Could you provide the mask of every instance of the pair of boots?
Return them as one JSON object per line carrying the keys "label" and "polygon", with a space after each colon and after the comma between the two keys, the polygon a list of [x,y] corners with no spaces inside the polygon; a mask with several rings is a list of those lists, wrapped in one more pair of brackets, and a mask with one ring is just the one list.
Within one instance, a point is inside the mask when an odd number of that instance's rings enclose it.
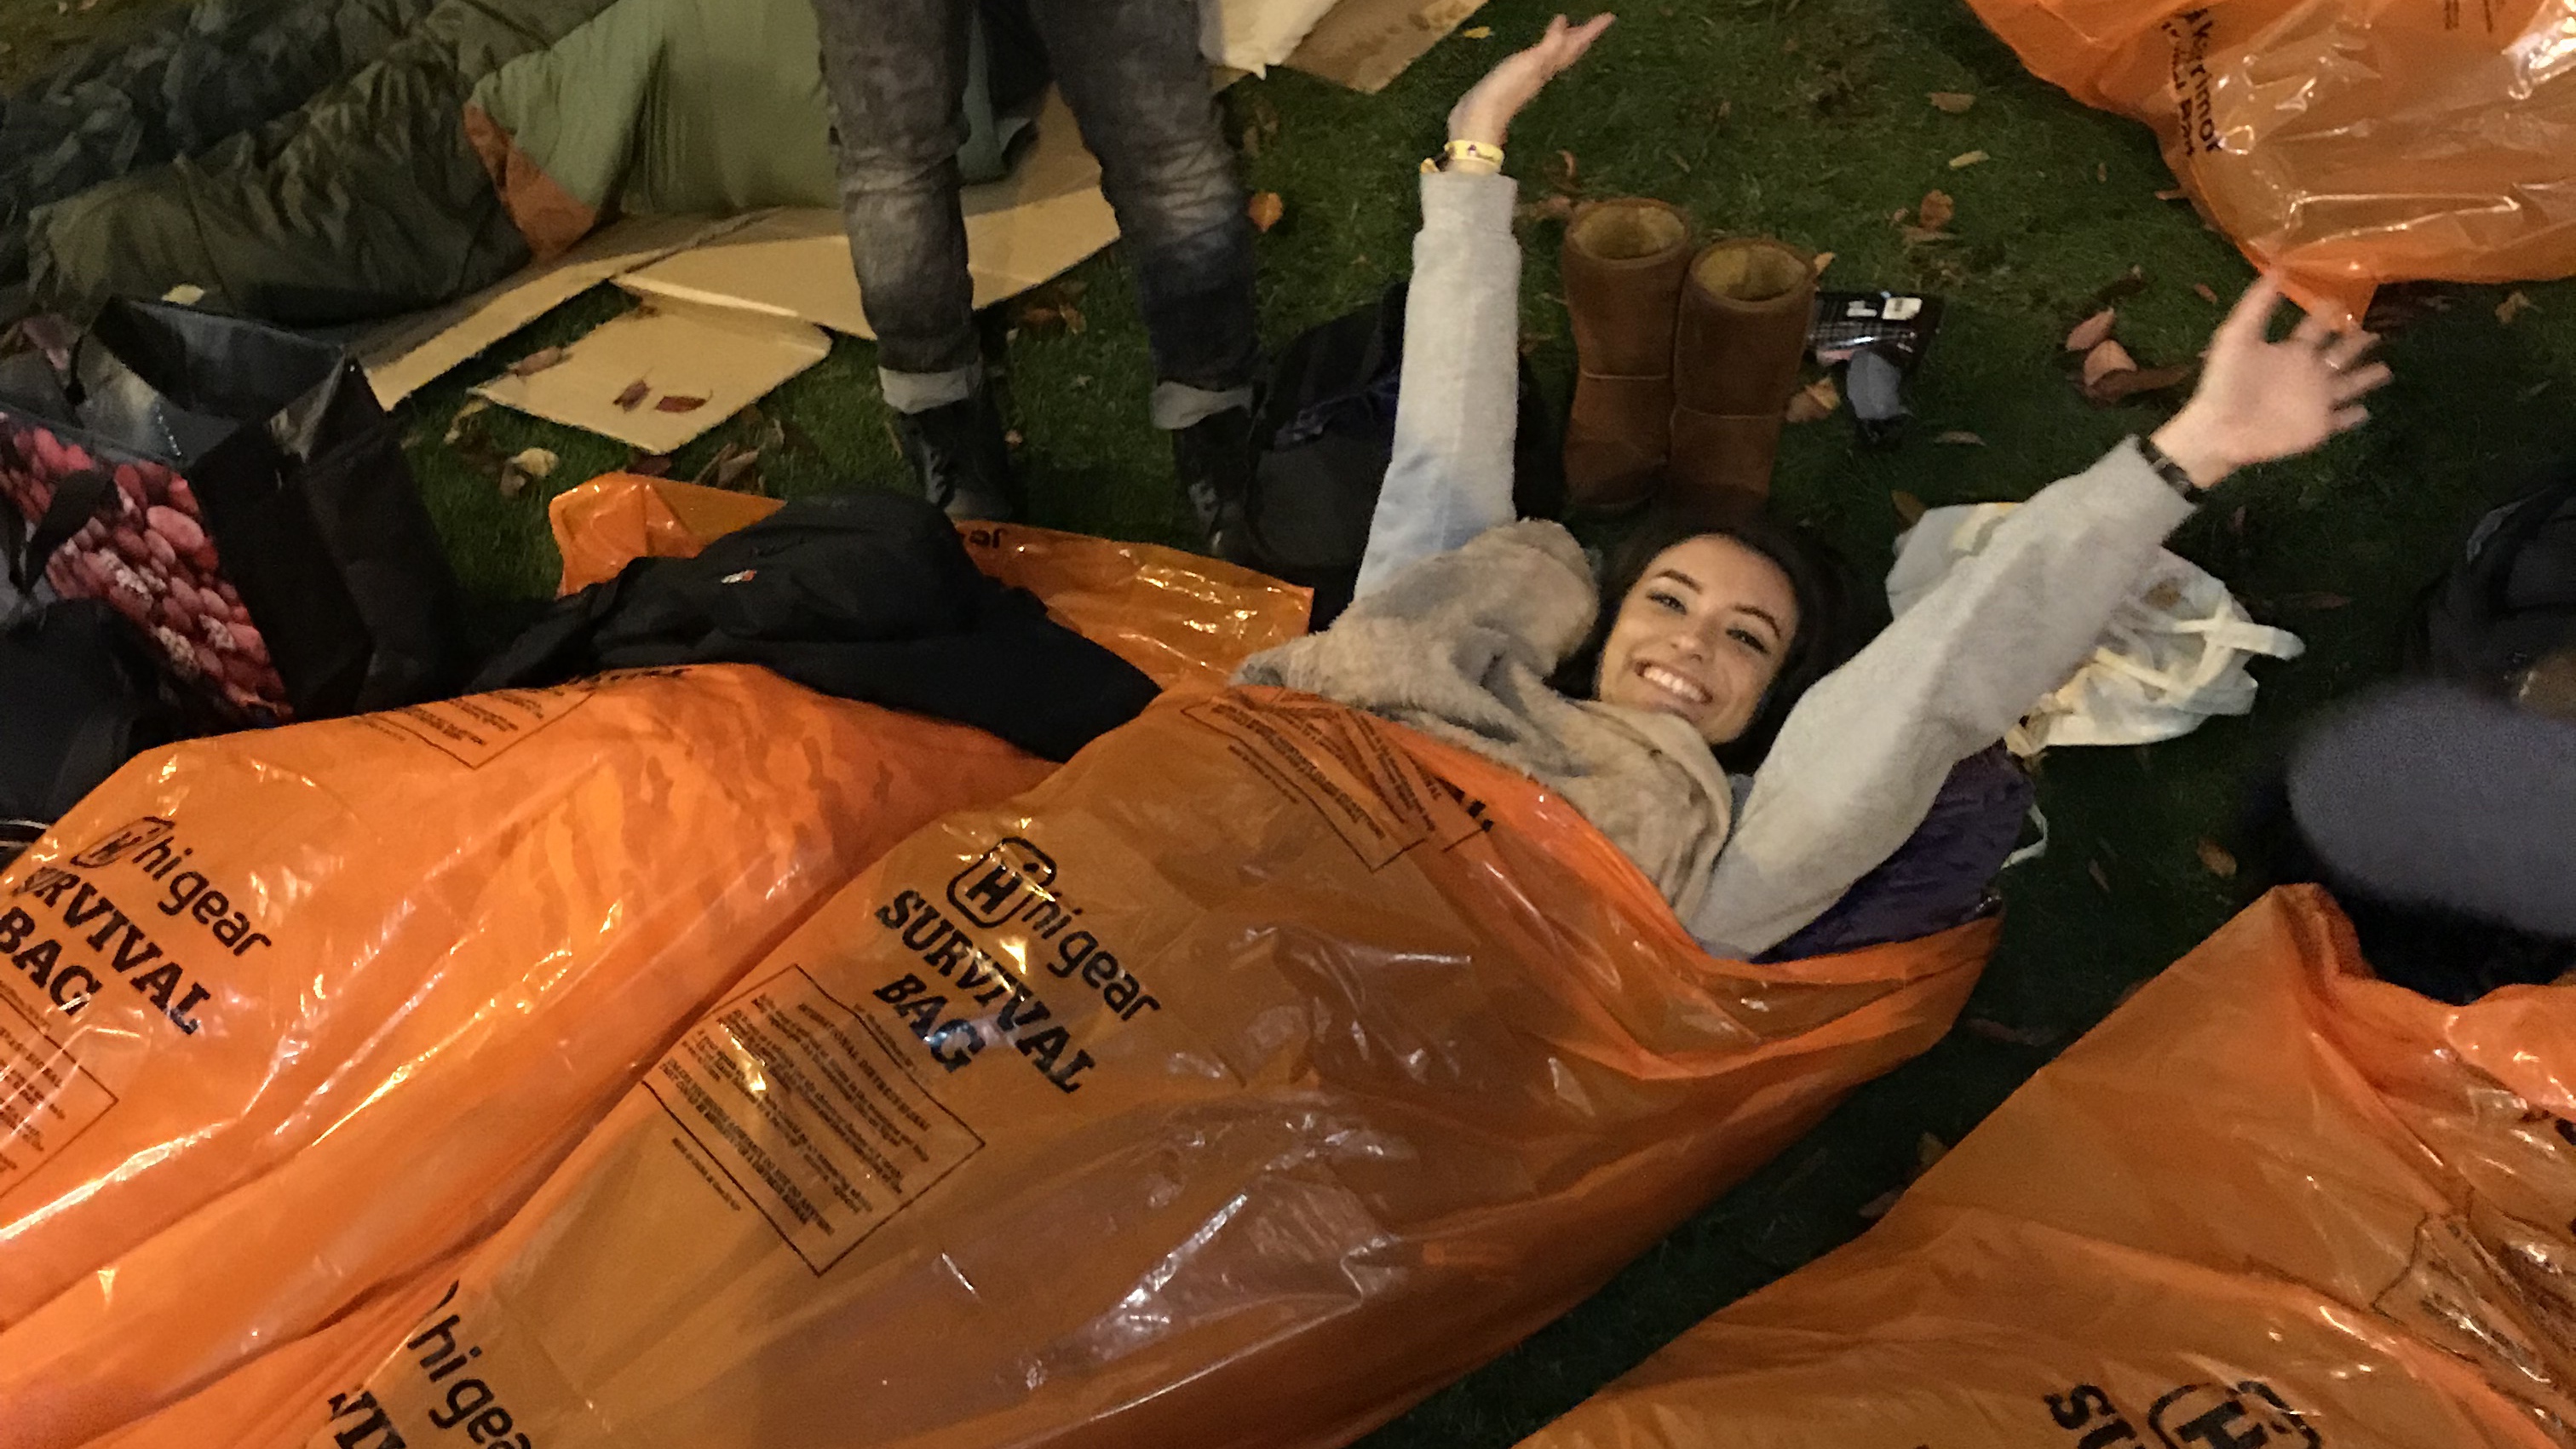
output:
{"label": "pair of boots", "polygon": [[[998,408],[990,388],[979,388],[966,398],[913,414],[896,414],[896,435],[904,455],[926,497],[959,521],[1017,519],[1023,505]],[[1222,554],[1228,532],[1239,532],[1254,460],[1251,413],[1248,406],[1229,408],[1172,432],[1176,472],[1211,554]]]}
{"label": "pair of boots", "polygon": [[1562,253],[1562,278],[1580,367],[1564,453],[1569,499],[1578,509],[1617,510],[1646,502],[1660,491],[1686,502],[1750,501],[1767,497],[1783,414],[1797,386],[1816,285],[1811,257],[1768,239],[1727,239],[1692,251],[1690,221],[1682,210],[1657,200],[1621,199],[1588,205],[1569,222]]}

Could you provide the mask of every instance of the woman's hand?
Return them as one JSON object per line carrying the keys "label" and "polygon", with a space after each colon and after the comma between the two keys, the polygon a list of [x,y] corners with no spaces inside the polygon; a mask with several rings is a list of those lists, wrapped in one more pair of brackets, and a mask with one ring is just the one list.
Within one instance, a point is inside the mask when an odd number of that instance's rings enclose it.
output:
{"label": "woman's hand", "polygon": [[2189,472],[2196,487],[2208,488],[2238,468],[2306,453],[2335,435],[2360,425],[2369,415],[2357,400],[2389,381],[2392,373],[2384,364],[2356,367],[2377,339],[2367,332],[2339,333],[2313,316],[2304,316],[2285,341],[2269,341],[2269,324],[2282,294],[2276,281],[2267,274],[2245,292],[2214,334],[2198,386],[2184,408],[2151,438],[2155,445]]}
{"label": "woman's hand", "polygon": [[1606,13],[1573,27],[1562,14],[1555,17],[1538,43],[1507,58],[1484,77],[1453,107],[1449,119],[1450,138],[1501,147],[1511,120],[1551,78],[1574,64],[1613,21]]}

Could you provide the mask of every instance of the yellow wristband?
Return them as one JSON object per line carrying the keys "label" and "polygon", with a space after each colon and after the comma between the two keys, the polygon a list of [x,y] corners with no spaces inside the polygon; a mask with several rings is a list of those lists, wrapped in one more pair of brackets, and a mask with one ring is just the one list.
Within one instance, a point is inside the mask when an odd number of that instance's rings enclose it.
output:
{"label": "yellow wristband", "polygon": [[1500,147],[1471,140],[1453,139],[1445,145],[1440,161],[1441,169],[1458,169],[1499,172],[1504,162],[1504,153]]}

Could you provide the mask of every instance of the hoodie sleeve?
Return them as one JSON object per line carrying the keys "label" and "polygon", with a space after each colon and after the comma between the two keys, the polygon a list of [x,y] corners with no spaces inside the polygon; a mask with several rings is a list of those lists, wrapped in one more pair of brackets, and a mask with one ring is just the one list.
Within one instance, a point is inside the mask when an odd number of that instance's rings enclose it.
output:
{"label": "hoodie sleeve", "polygon": [[1912,835],[1953,765],[1994,741],[2078,668],[2152,562],[2164,538],[2192,512],[2128,441],[2086,471],[2045,488],[1998,524],[1987,541],[1852,660],[1817,684],[1795,707],[1754,780],[1700,907],[1686,924],[1703,944],[1723,956],[1757,956],[1816,918]]}
{"label": "hoodie sleeve", "polygon": [[1392,459],[1378,499],[1354,596],[1365,597],[1414,561],[1452,549],[1514,518],[1512,465],[1518,389],[1518,289],[1522,254],[1510,226],[1517,185],[1505,175],[1433,172],[1421,177],[1422,226],[1415,240],[1413,274],[1407,297],[1402,375]]}

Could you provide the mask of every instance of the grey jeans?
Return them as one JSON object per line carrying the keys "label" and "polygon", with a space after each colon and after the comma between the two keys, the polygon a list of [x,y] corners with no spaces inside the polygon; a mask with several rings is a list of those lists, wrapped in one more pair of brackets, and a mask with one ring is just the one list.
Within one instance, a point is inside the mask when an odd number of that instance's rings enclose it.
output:
{"label": "grey jeans", "polygon": [[[1242,190],[1219,129],[1198,42],[1198,6],[1192,0],[1026,0],[1059,86],[1103,172],[1103,187],[1120,223],[1158,376],[1157,422],[1174,427],[1192,420],[1170,395],[1230,395],[1249,386],[1257,363],[1251,231]],[[834,112],[844,211],[868,318],[877,335],[891,403],[908,412],[967,394],[979,367],[956,158],[967,132],[960,108],[967,79],[970,10],[997,0],[813,0],[821,37],[824,76]]]}

